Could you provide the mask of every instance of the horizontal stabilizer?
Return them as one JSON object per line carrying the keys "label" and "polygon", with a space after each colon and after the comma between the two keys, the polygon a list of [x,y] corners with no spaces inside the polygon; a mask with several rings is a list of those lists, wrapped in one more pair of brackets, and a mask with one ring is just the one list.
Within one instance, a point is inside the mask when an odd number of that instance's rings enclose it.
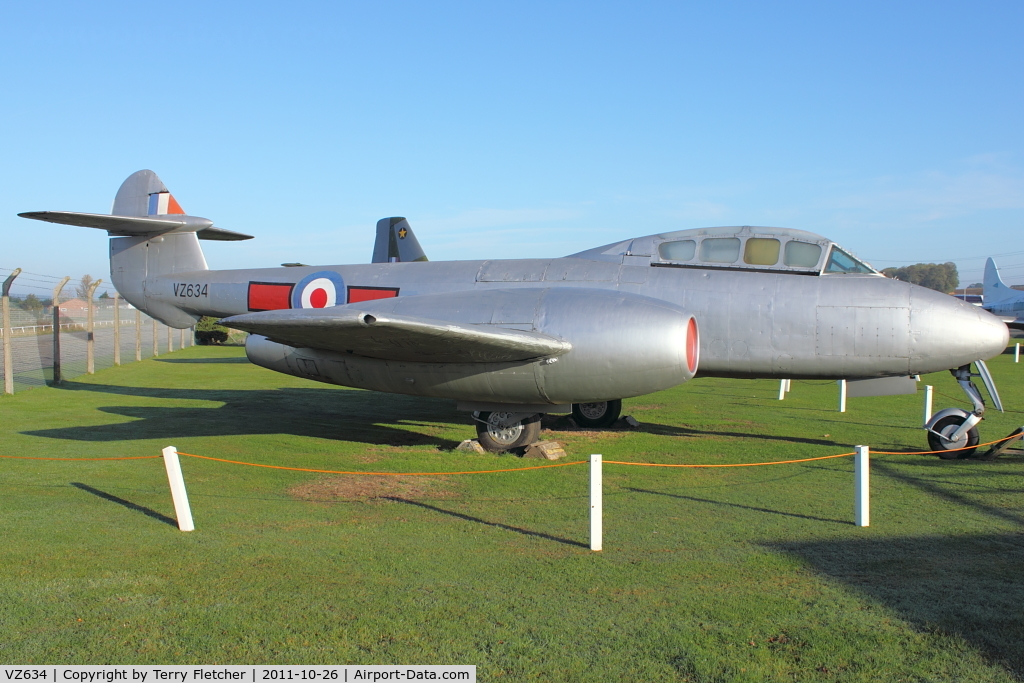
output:
{"label": "horizontal stabilizer", "polygon": [[124,236],[140,236],[161,234],[191,225],[195,226],[194,230],[212,227],[212,221],[182,215],[172,218],[151,218],[71,212],[45,211],[18,213],[20,217],[55,223],[107,230],[111,235]]}
{"label": "horizontal stabilizer", "polygon": [[174,231],[183,232],[198,232],[199,239],[216,240],[240,240],[253,238],[248,235],[213,227],[213,222],[208,219],[183,215],[169,215],[165,217],[144,217],[53,211],[38,211],[17,214],[21,217],[54,223],[101,229],[106,230],[110,236],[154,236]]}
{"label": "horizontal stabilizer", "polygon": [[226,241],[237,241],[253,239],[253,236],[224,229],[215,227],[208,227],[197,232],[198,238],[203,240]]}
{"label": "horizontal stabilizer", "polygon": [[434,363],[474,363],[527,361],[564,354],[572,349],[571,343],[543,334],[500,327],[495,325],[459,324],[387,313],[371,313],[350,305],[321,309],[289,309],[243,314],[222,320],[223,325],[268,337],[272,341],[294,347],[326,350],[385,360]]}

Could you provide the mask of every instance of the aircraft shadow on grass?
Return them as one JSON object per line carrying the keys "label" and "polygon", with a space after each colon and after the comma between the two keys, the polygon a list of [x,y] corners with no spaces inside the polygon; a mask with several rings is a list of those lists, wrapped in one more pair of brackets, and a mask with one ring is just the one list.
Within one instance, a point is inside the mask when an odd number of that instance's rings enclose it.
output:
{"label": "aircraft shadow on grass", "polygon": [[747,438],[772,441],[841,447],[838,443],[832,440],[828,440],[790,436],[783,436],[771,435],[753,432],[743,432],[704,430],[653,423],[642,423],[633,431],[663,436],[679,437],[712,436],[742,438]]}
{"label": "aircraft shadow on grass", "polygon": [[[129,422],[83,427],[66,427],[23,432],[28,435],[76,441],[110,441],[263,434],[285,434],[380,445],[432,445],[442,449],[453,449],[460,442],[393,426],[399,424],[412,426],[451,422],[468,422],[466,414],[455,411],[452,401],[357,390],[341,391],[324,388],[295,388],[256,390],[233,390],[190,388],[162,388],[96,384],[67,381],[59,387],[65,390],[160,399],[216,401],[225,405],[215,407],[105,406],[100,411],[135,419]],[[835,441],[797,437],[695,429],[652,423],[641,423],[636,431],[671,437],[721,436],[829,446],[839,446]],[[192,359],[165,359],[171,361],[196,362]],[[199,359],[223,361],[233,359]]]}
{"label": "aircraft shadow on grass", "polygon": [[318,388],[259,390],[177,389],[107,385],[68,382],[62,385],[63,390],[107,393],[114,395],[161,399],[184,399],[223,402],[218,407],[104,406],[100,411],[136,419],[127,422],[81,427],[64,427],[22,432],[27,435],[74,441],[110,442],[149,439],[168,439],[188,437],[269,434],[286,434],[377,445],[429,445],[444,449],[453,449],[460,442],[394,425],[430,427],[437,423],[463,421],[465,416],[456,412],[450,401],[363,391],[340,391]]}
{"label": "aircraft shadow on grass", "polygon": [[1024,565],[1024,535],[1011,532],[959,536],[909,537],[780,543],[764,544],[768,548],[798,557],[824,576],[841,581],[854,590],[894,611],[921,632],[958,634],[989,661],[1005,668],[1018,680],[1024,680],[1024,583],[1019,568]]}

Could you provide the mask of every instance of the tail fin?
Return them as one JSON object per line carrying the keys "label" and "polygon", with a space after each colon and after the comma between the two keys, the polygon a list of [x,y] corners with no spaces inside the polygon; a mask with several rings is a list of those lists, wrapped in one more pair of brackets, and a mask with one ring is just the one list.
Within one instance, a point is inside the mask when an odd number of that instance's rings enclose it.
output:
{"label": "tail fin", "polygon": [[987,259],[983,279],[983,298],[986,305],[998,302],[1009,297],[1014,296],[1015,292],[1004,283],[1000,276],[998,268],[991,257]]}
{"label": "tail fin", "polygon": [[149,170],[141,170],[128,177],[122,184],[115,197],[111,214],[118,216],[133,216],[186,215],[184,211],[157,175]]}
{"label": "tail fin", "polygon": [[117,192],[110,215],[85,213],[48,211],[21,213],[22,217],[56,223],[103,229],[110,235],[110,257],[112,282],[125,300],[168,325],[181,328],[192,326],[197,317],[175,307],[146,296],[147,281],[156,277],[173,274],[209,270],[198,238],[223,240],[250,239],[250,236],[213,227],[213,222],[208,219],[187,215],[156,174],[148,170],[141,170],[128,177]]}
{"label": "tail fin", "polygon": [[424,261],[428,260],[412,230],[407,220],[402,217],[391,217],[379,220],[377,226],[376,239],[373,252],[372,263]]}

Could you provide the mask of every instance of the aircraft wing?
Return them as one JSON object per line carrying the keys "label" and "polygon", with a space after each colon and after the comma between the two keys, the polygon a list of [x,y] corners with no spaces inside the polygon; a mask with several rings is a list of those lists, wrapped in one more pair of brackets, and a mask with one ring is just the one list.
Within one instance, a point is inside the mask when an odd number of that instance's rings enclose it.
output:
{"label": "aircraft wing", "polygon": [[227,326],[265,336],[273,341],[290,346],[327,350],[386,360],[434,363],[485,363],[527,361],[564,354],[573,348],[569,342],[536,332],[512,329],[489,324],[461,324],[389,313],[371,312],[348,306],[320,309],[292,309],[250,313],[226,318],[220,322]]}

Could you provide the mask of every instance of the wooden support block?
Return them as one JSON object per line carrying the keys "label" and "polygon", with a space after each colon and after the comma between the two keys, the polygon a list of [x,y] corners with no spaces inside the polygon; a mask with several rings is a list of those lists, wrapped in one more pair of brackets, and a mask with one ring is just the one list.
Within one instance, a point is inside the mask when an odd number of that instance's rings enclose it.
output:
{"label": "wooden support block", "polygon": [[555,441],[541,441],[530,445],[525,449],[524,458],[552,460],[557,460],[566,455],[564,450],[560,443]]}

